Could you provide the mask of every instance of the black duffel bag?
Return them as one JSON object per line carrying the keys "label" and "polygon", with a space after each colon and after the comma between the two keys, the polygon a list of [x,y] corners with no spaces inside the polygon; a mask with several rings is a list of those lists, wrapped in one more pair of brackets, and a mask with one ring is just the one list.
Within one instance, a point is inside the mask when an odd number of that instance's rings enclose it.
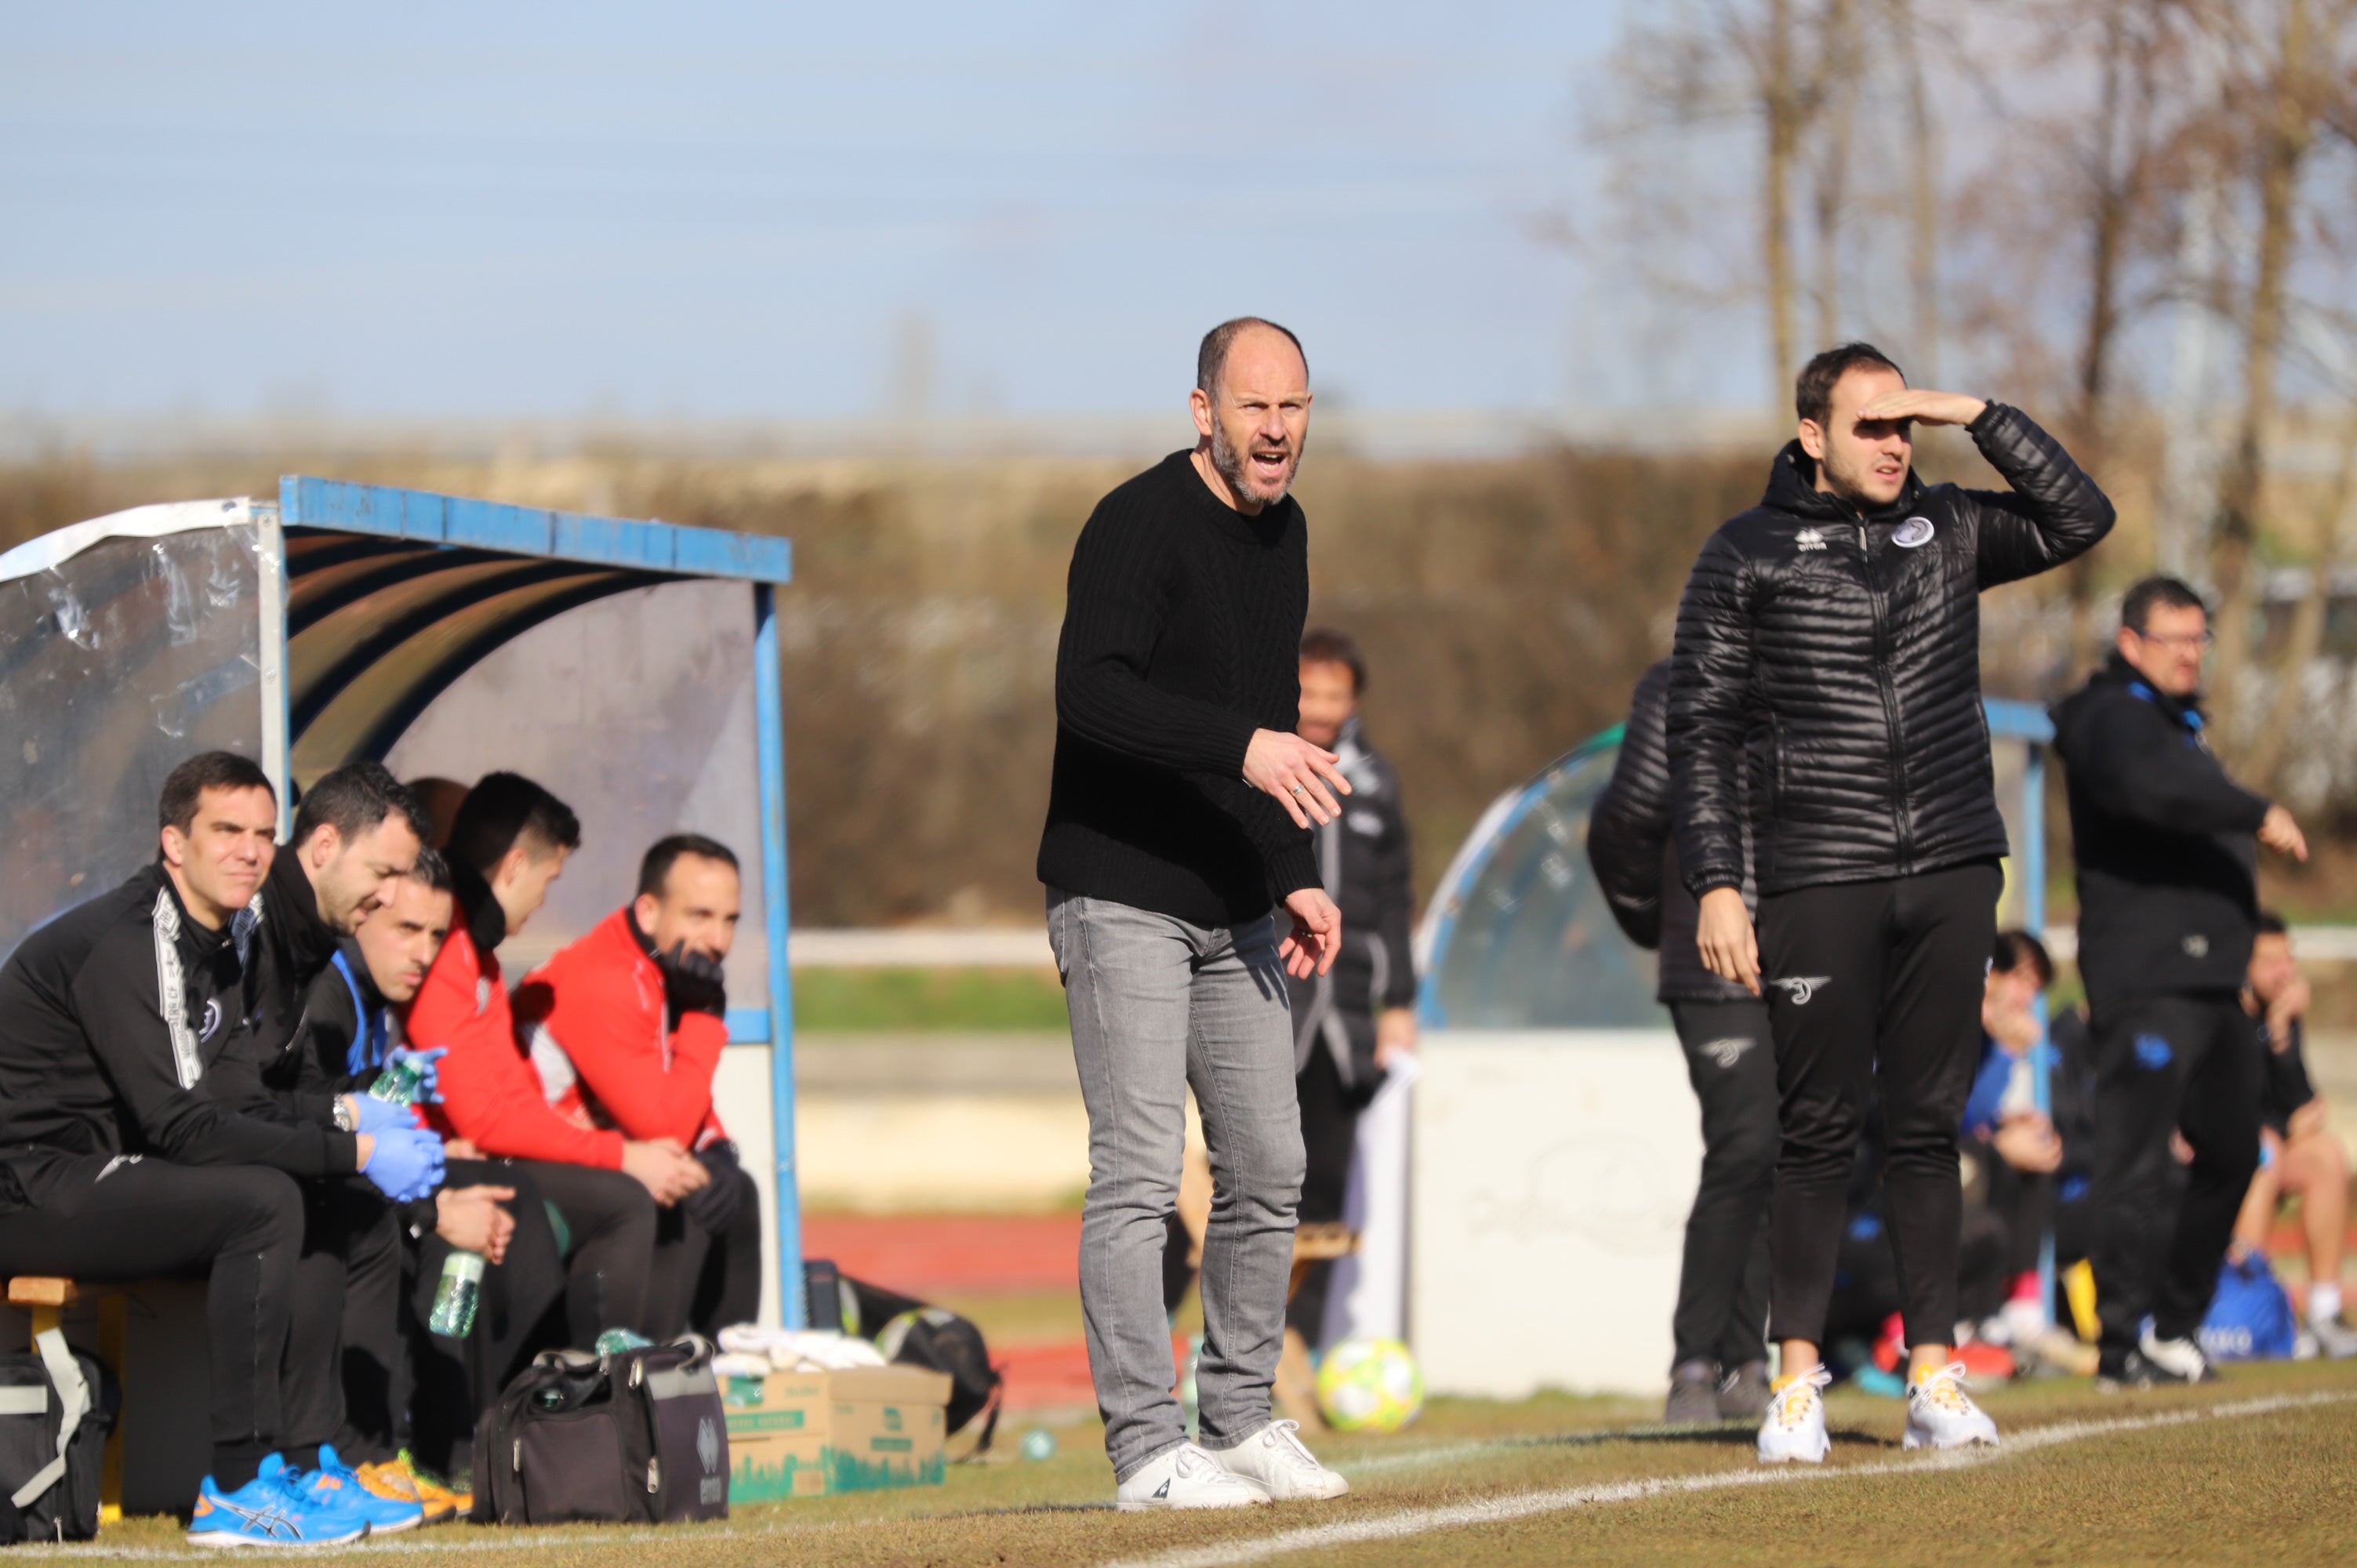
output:
{"label": "black duffel bag", "polygon": [[571,1521],[658,1523],[726,1517],[728,1463],[724,1412],[706,1341],[693,1337],[605,1357],[570,1350],[545,1351],[514,1379],[479,1424],[474,1517],[478,1522],[535,1525]]}
{"label": "black duffel bag", "polygon": [[104,1448],[116,1417],[119,1395],[110,1375],[94,1358],[70,1350],[59,1332],[52,1328],[37,1337],[37,1353],[0,1356],[0,1544],[91,1540],[98,1534]]}

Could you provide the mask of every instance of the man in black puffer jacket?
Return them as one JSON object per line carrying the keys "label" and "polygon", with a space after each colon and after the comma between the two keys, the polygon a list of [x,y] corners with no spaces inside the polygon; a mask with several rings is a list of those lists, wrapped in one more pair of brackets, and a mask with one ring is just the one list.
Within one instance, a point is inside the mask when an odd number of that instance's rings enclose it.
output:
{"label": "man in black puffer jacket", "polygon": [[1670,661],[1663,659],[1641,676],[1610,779],[1591,811],[1587,847],[1609,908],[1632,942],[1659,950],[1657,999],[1669,1007],[1701,1110],[1705,1151],[1698,1187],[1686,1227],[1678,1295],[1673,1321],[1674,1352],[1665,1420],[1674,1423],[1760,1418],[1767,1401],[1765,1336],[1769,1283],[1767,1207],[1778,1149],[1776,1078],[1767,1007],[1752,990],[1710,972],[1696,948],[1697,903],[1681,878],[1672,824],[1666,712]]}
{"label": "man in black puffer jacket", "polygon": [[[2066,765],[2081,913],[2079,962],[2089,997],[2096,1079],[2093,1261],[2102,1326],[2100,1374],[2109,1384],[2200,1381],[2211,1371],[2196,1337],[2258,1157],[2263,1054],[2240,1000],[2256,931],[2255,843],[2305,860],[2306,841],[2287,811],[2235,784],[2206,746],[2198,695],[2210,637],[2204,603],[2186,584],[2156,576],[2128,590],[2112,659],[2054,712],[2057,751]],[[2180,1189],[2170,1139],[2180,1131],[2193,1155]]]}
{"label": "man in black puffer jacket", "polygon": [[[2007,840],[1996,803],[1979,684],[1979,592],[2064,564],[2092,547],[2112,526],[2112,505],[2051,438],[2017,410],[1966,395],[1909,390],[1895,364],[1866,344],[1820,353],[1797,378],[1798,438],[1779,455],[1761,504],[1725,524],[1703,547],[1679,607],[1668,728],[1683,876],[1700,901],[1698,945],[1712,972],[1757,990],[1765,975],[1777,1050],[1782,1142],[1773,1203],[1771,1316],[1781,1341],[1784,1379],[1761,1431],[1761,1458],[1822,1460],[1825,1451],[1817,1355],[1843,1225],[1845,1184],[1870,1087],[1879,1088],[1888,1132],[1887,1211],[1900,1268],[1911,1357],[1907,1445],[1994,1442],[1995,1429],[1945,1369],[1953,1329],[1961,1206],[1955,1136],[1979,1050],[1978,1014]],[[1910,470],[1912,424],[1963,425],[2012,492],[1923,486]],[[1760,937],[1742,903],[1745,746],[1751,729],[1765,724],[1764,814],[1754,826]]]}

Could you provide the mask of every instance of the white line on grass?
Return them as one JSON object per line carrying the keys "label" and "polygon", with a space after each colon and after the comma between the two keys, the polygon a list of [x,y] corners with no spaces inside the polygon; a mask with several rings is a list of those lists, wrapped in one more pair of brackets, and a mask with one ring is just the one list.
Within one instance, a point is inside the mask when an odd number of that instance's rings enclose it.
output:
{"label": "white line on grass", "polygon": [[1402,1510],[1361,1520],[1296,1530],[1257,1539],[1182,1550],[1108,1563],[1105,1568],[1230,1568],[1297,1552],[1419,1536],[1450,1529],[1493,1524],[1590,1506],[1754,1486],[1801,1484],[1952,1469],[1988,1463],[2012,1454],[2109,1435],[2354,1401],[2357,1394],[2337,1392],[2277,1397],[2112,1420],[2063,1423],[2011,1433],[2002,1447],[1952,1450],[1909,1459],[1823,1468],[1795,1466],[1766,1466],[1509,1495],[1471,1503]]}
{"label": "white line on grass", "polygon": [[[1363,1520],[1107,1564],[1104,1568],[1222,1568],[1318,1547],[1398,1538],[1604,1503],[1765,1484],[1801,1483],[1947,1469],[1984,1463],[2015,1453],[2105,1435],[2357,1401],[2357,1393],[2331,1392],[2277,1397],[2104,1421],[2064,1423],[2014,1432],[2000,1450],[1975,1449],[1824,1469],[1793,1466],[1753,1468],[1512,1495],[1476,1503],[1403,1511]],[[303,1558],[481,1553],[544,1550],[570,1552],[814,1535],[877,1524],[970,1520],[979,1516],[965,1511],[926,1516],[896,1515],[749,1528],[719,1525],[664,1538],[637,1530],[582,1536],[544,1530],[507,1530],[470,1539],[438,1530],[349,1545],[297,1549]],[[228,1553],[219,1548],[112,1547],[99,1542],[63,1544],[30,1542],[8,1549],[9,1559],[97,1558],[162,1563],[221,1562]],[[1385,1459],[1424,1463],[1515,1447],[1543,1452],[1550,1444],[1527,1441],[1442,1445]],[[1649,1427],[1598,1434],[1600,1439],[1617,1440],[1655,1430]]]}

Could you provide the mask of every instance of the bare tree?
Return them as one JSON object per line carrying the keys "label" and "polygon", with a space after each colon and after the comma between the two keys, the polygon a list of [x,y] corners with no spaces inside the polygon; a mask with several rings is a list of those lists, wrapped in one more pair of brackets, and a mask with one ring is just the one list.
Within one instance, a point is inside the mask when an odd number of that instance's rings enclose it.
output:
{"label": "bare tree", "polygon": [[[2273,0],[2272,5],[2218,5],[2205,17],[2230,66],[2218,136],[2251,214],[2249,279],[2238,295],[2234,324],[2242,348],[2241,387],[2231,442],[2218,477],[2210,573],[2220,604],[2216,687],[2235,693],[2258,660],[2254,622],[2260,585],[2252,566],[2268,493],[2270,445],[2276,437],[2292,321],[2304,306],[2295,285],[2310,262],[2340,263],[2328,270],[2347,284],[2345,242],[2335,244],[2331,220],[2346,202],[2328,199],[2311,177],[2319,151],[2335,143],[2345,153],[2357,91],[2352,70],[2352,46],[2357,46],[2357,6],[2349,0]],[[2228,737],[2229,748],[2240,755],[2252,739],[2248,726]],[[2297,680],[2298,671],[2277,668],[2278,678]]]}

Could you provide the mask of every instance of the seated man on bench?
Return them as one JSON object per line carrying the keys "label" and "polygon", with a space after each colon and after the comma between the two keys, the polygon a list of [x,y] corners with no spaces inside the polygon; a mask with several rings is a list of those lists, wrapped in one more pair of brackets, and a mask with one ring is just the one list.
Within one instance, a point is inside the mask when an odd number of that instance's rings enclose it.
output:
{"label": "seated man on bench", "polygon": [[457,898],[452,925],[410,1008],[406,1026],[412,1048],[447,1050],[437,1068],[442,1101],[426,1109],[447,1135],[531,1176],[543,1197],[558,1210],[569,1237],[565,1296],[571,1344],[587,1349],[603,1329],[619,1327],[653,1337],[665,1291],[653,1278],[658,1212],[707,1184],[706,1170],[675,1142],[631,1140],[618,1131],[583,1128],[552,1110],[521,1044],[495,949],[536,914],[580,835],[576,815],[544,787],[515,773],[495,772],[477,782],[457,811],[447,850]]}
{"label": "seated man on bench", "polygon": [[[401,1207],[348,1187],[342,1196],[348,1242],[344,1256],[340,1423],[334,1446],[367,1486],[412,1495],[433,1523],[466,1510],[473,1432],[479,1414],[543,1344],[540,1326],[564,1294],[563,1261],[539,1192],[522,1167],[474,1159],[466,1144],[447,1144],[445,1185],[431,1202]],[[447,935],[455,906],[447,861],[429,848],[385,903],[344,940],[307,998],[301,1055],[306,1080],[363,1089],[376,1080],[404,1038],[404,1015]],[[425,1328],[443,1266],[454,1250],[478,1252],[487,1260],[474,1329],[464,1340],[434,1337]]]}
{"label": "seated man on bench", "polygon": [[439,1140],[414,1127],[363,1133],[279,1123],[232,1111],[212,1093],[207,1072],[232,1034],[245,1027],[244,958],[256,936],[251,906],[274,860],[278,802],[267,777],[248,758],[210,751],[176,768],[161,791],[157,862],[28,936],[0,971],[0,1253],[10,1272],[59,1275],[87,1283],[123,1283],[197,1270],[207,1273],[212,1468],[194,1503],[191,1541],[291,1547],[351,1540],[368,1530],[366,1516],[333,1494],[307,1487],[278,1452],[285,1434],[282,1378],[333,1377],[331,1367],[284,1366],[296,1315],[317,1309],[293,1288],[304,1232],[304,1200],[295,1180],[363,1175],[389,1197],[404,1202],[429,1193],[441,1174]]}
{"label": "seated man on bench", "polygon": [[659,841],[643,855],[635,898],[527,977],[514,998],[517,1015],[549,1103],[582,1128],[617,1129],[628,1138],[668,1142],[691,1150],[711,1176],[710,1183],[667,1210],[661,1220],[659,1275],[669,1287],[668,1298],[652,1310],[661,1338],[691,1327],[709,1337],[725,1326],[751,1321],[759,1307],[762,1233],[758,1192],[713,1108],[713,1080],[727,1039],[723,968],[742,911],[737,857],[726,845],[697,834],[676,834]]}

